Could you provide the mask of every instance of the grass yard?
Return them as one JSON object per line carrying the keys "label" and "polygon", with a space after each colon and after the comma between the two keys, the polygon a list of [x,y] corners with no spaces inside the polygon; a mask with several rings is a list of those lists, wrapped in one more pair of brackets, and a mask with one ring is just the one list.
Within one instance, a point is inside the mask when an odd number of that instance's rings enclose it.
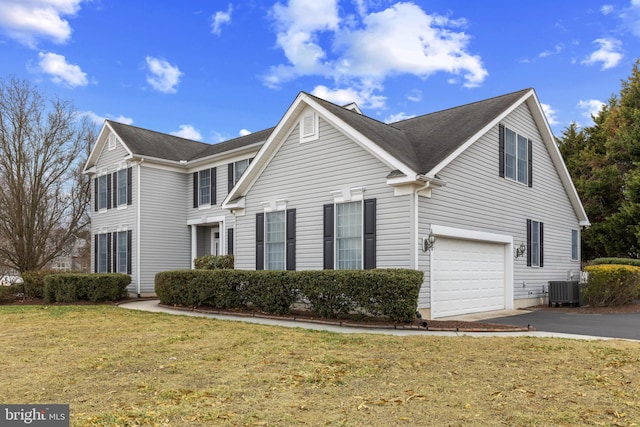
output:
{"label": "grass yard", "polygon": [[72,426],[154,425],[183,426],[194,425],[253,426],[330,425],[334,426],[445,425],[513,426],[640,425],[640,343],[620,341],[586,341],[544,338],[404,337],[328,333],[135,311],[111,306],[0,306],[0,403],[70,403]]}

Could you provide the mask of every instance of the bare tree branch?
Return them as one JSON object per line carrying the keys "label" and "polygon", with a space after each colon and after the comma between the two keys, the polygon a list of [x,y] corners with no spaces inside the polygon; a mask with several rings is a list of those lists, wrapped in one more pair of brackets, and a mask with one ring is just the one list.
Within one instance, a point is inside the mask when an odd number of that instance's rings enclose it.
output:
{"label": "bare tree branch", "polygon": [[90,196],[89,181],[81,172],[95,134],[88,119],[80,117],[70,102],[57,99],[47,100],[31,82],[14,78],[0,81],[0,263],[22,272],[42,268],[60,253],[68,241],[87,227]]}

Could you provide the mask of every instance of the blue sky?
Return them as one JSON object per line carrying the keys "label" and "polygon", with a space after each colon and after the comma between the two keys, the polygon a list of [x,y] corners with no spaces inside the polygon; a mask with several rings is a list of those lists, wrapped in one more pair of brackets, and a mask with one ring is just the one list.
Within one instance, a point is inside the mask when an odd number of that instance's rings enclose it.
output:
{"label": "blue sky", "polygon": [[12,75],[34,81],[48,95],[72,100],[77,109],[100,125],[105,118],[205,142],[214,143],[276,125],[299,91],[306,91],[339,104],[356,101],[365,114],[387,122],[432,112],[529,87],[536,89],[552,129],[557,136],[573,121],[584,126],[591,124],[590,115],[613,94],[619,94],[622,79],[627,79],[640,52],[640,0],[518,0],[443,0],[421,1],[353,0],[251,0],[245,1],[185,0],[0,0],[0,78]]}

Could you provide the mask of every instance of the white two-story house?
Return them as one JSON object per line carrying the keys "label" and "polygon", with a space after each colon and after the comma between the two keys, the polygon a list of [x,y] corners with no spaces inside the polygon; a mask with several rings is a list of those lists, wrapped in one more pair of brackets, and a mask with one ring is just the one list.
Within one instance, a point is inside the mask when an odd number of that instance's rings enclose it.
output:
{"label": "white two-story house", "polygon": [[154,275],[159,271],[192,268],[195,257],[207,254],[234,254],[237,269],[282,269],[299,270],[332,269],[411,268],[425,272],[418,308],[429,318],[534,305],[545,296],[548,280],[563,280],[580,270],[580,229],[590,225],[534,91],[527,89],[387,125],[362,114],[354,103],[344,108],[305,93],[299,94],[275,127],[214,145],[205,144],[106,120],[84,171],[92,177],[94,195],[92,225],[92,272],[118,271],[132,275],[131,292],[138,295],[154,294]]}

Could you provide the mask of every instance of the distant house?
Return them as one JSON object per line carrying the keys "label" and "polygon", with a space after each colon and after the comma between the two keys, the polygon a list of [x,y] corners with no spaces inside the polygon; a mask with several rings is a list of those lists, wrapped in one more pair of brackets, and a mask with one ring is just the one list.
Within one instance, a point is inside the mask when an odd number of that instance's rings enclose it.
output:
{"label": "distant house", "polygon": [[205,144],[106,120],[85,168],[93,184],[92,271],[116,271],[132,274],[131,292],[141,295],[154,293],[154,275],[162,270],[192,268],[194,257],[206,254],[234,254],[237,269],[289,269],[294,270],[395,268],[413,268],[425,272],[418,308],[429,318],[534,305],[544,298],[548,280],[565,280],[569,271],[580,271],[580,232],[589,222],[556,145],[535,92],[528,89],[387,125],[364,115],[352,104],[343,108],[303,92],[298,95],[275,127],[215,145]]}
{"label": "distant house", "polygon": [[58,271],[89,272],[91,267],[90,248],[89,244],[87,240],[73,235],[72,237],[62,250],[45,268]]}

